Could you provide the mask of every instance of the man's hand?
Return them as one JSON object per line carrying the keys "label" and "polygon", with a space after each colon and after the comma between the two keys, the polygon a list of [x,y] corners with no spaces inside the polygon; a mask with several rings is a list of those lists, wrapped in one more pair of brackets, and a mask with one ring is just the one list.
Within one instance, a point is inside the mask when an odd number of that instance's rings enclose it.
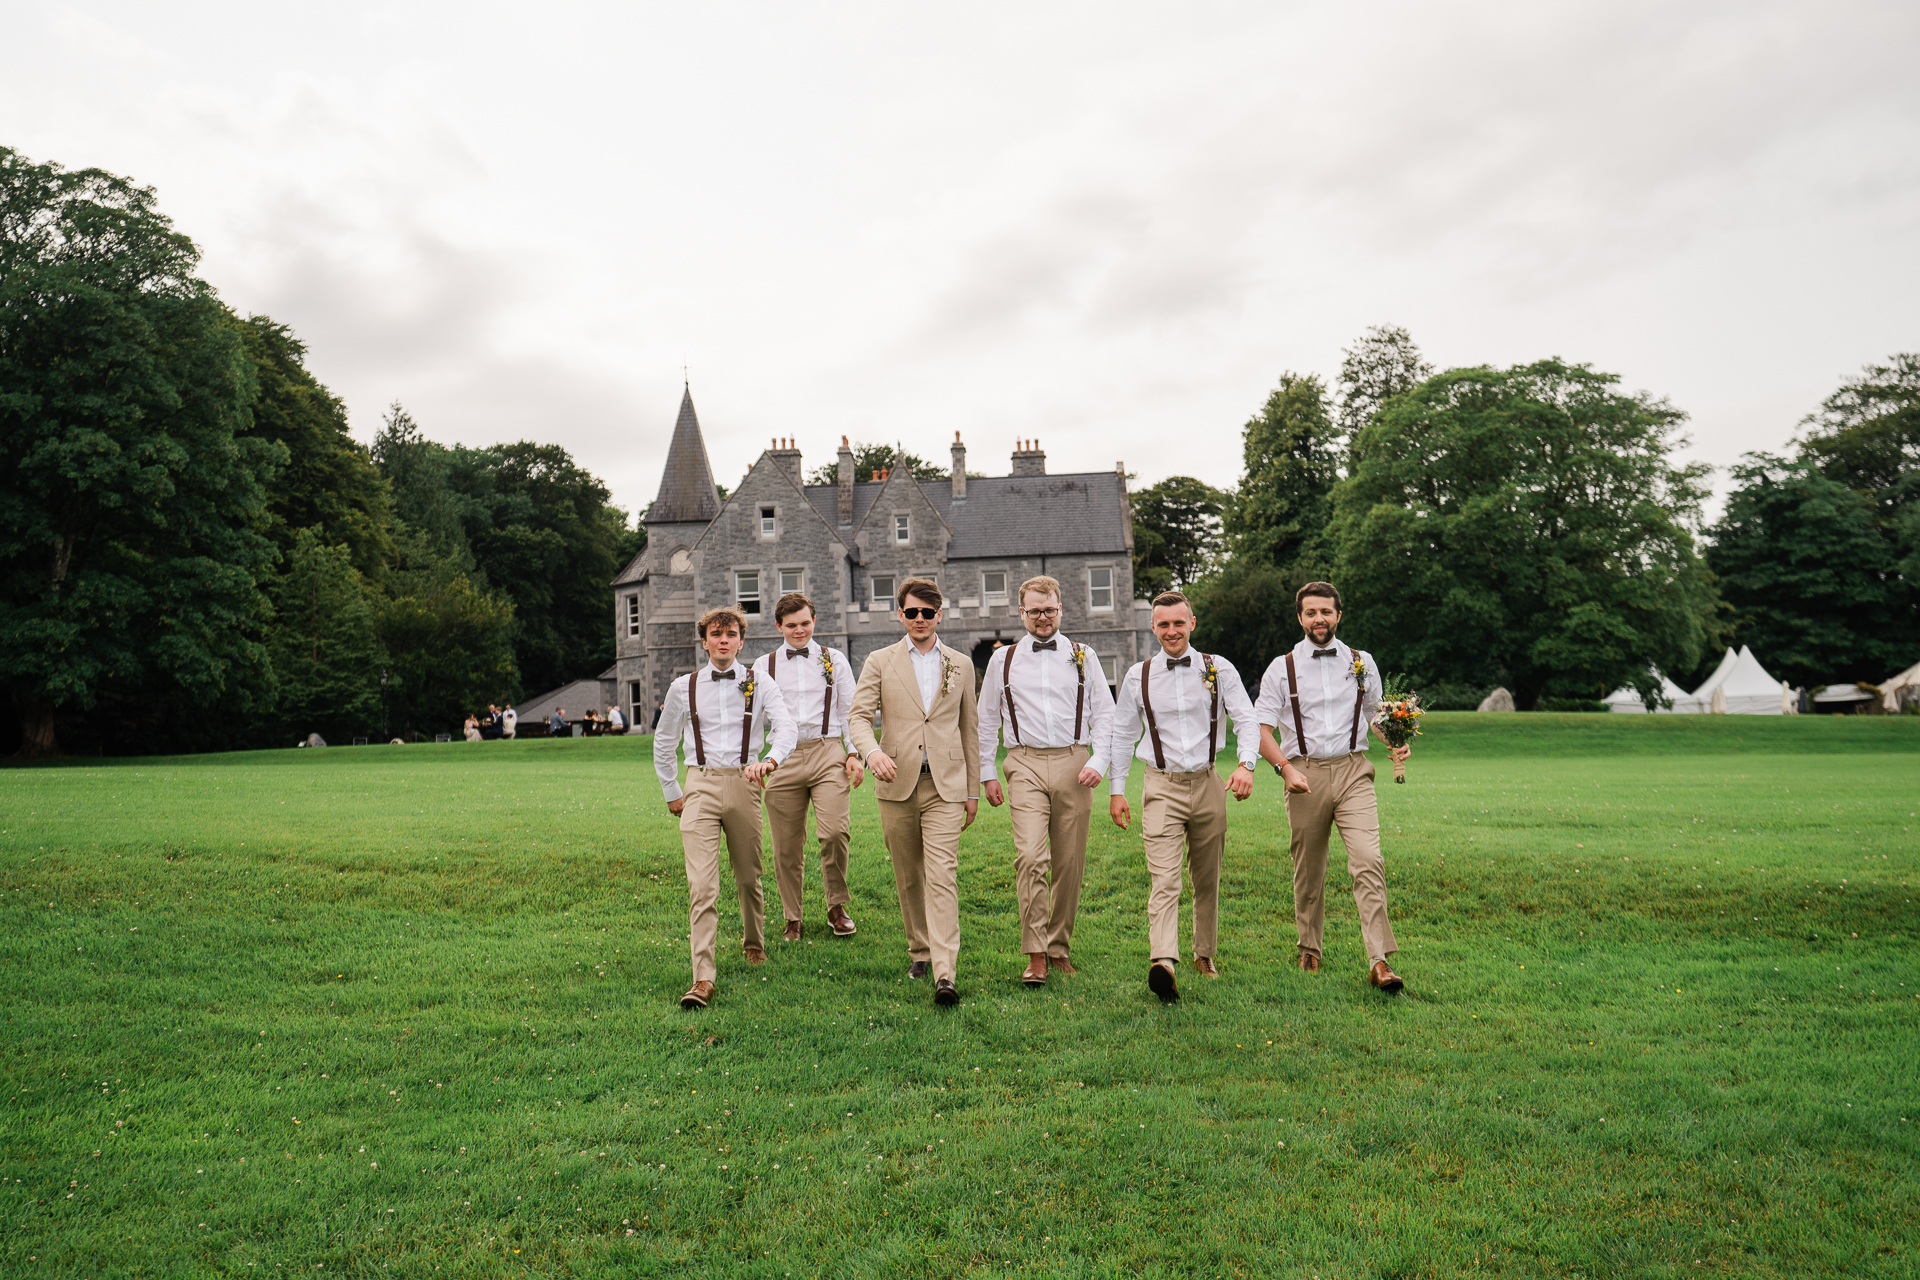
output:
{"label": "man's hand", "polygon": [[1411,754],[1411,747],[1409,743],[1396,748],[1390,748],[1389,754],[1392,761],[1397,764],[1403,764]]}
{"label": "man's hand", "polygon": [[1306,776],[1291,764],[1287,763],[1282,766],[1287,794],[1310,794],[1310,788]]}
{"label": "man's hand", "polygon": [[997,778],[987,780],[984,785],[984,793],[990,805],[1000,807],[1004,802],[1004,793],[1000,782]]}
{"label": "man's hand", "polygon": [[743,771],[744,777],[749,781],[756,783],[764,788],[764,779],[772,773],[776,767],[775,761],[763,760],[747,766]]}
{"label": "man's hand", "polygon": [[897,776],[897,767],[895,762],[882,751],[876,749],[869,758],[869,766],[880,781],[892,782]]}
{"label": "man's hand", "polygon": [[1110,796],[1110,816],[1115,825],[1124,831],[1130,824],[1130,810],[1125,794],[1115,794]]}
{"label": "man's hand", "polygon": [[972,825],[978,814],[978,799],[969,798],[965,803],[965,820],[963,824],[963,831]]}
{"label": "man's hand", "polygon": [[667,806],[670,813],[677,816],[682,813],[685,805],[685,795],[667,802]]}
{"label": "man's hand", "polygon": [[1089,766],[1082,768],[1077,777],[1078,784],[1090,788],[1096,787],[1103,779],[1101,774]]}
{"label": "man's hand", "polygon": [[1254,780],[1251,769],[1242,763],[1227,780],[1226,789],[1234,795],[1237,801],[1243,801],[1249,798],[1252,792]]}
{"label": "man's hand", "polygon": [[857,754],[849,754],[846,760],[845,765],[849,783],[851,788],[858,788],[864,781],[864,770]]}

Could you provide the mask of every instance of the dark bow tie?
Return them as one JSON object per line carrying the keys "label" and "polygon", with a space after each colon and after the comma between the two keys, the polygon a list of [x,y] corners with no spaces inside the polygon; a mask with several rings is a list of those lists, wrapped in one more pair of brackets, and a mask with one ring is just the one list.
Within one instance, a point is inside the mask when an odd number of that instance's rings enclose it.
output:
{"label": "dark bow tie", "polygon": [[1166,658],[1166,669],[1171,670],[1177,667],[1191,667],[1191,654],[1177,659],[1171,658]]}
{"label": "dark bow tie", "polygon": [[1323,649],[1315,649],[1312,655],[1314,658],[1335,657],[1339,656],[1336,648],[1327,648]]}
{"label": "dark bow tie", "polygon": [[786,651],[786,657],[791,660],[799,659],[804,660],[810,656],[810,649],[806,648],[797,650],[789,648]]}
{"label": "dark bow tie", "polygon": [[1035,651],[1057,651],[1058,639],[1052,639],[1045,641],[1034,641],[1031,648]]}
{"label": "dark bow tie", "polygon": [[737,673],[734,669],[730,668],[723,671],[713,671],[710,678],[715,681],[726,680],[735,680]]}

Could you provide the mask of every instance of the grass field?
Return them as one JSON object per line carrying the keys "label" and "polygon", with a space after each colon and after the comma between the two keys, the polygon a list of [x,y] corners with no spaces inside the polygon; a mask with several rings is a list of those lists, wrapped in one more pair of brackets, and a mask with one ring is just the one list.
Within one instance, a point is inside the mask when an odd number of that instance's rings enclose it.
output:
{"label": "grass field", "polygon": [[1184,1001],[1164,1008],[1147,991],[1140,837],[1097,821],[1075,955],[1083,976],[1022,989],[1006,811],[988,810],[962,843],[962,1005],[943,1012],[911,981],[870,788],[855,796],[854,940],[814,935],[755,971],[724,948],[716,1006],[686,1014],[685,890],[675,826],[658,798],[646,739],[344,749],[66,764],[0,772],[0,975],[8,988],[0,1069],[0,1275],[12,1276],[381,1275],[1003,1276],[1913,1275],[1920,1271],[1920,978],[1913,897],[1920,878],[1920,720],[1434,715],[1405,785],[1379,788],[1404,996],[1370,991],[1350,898],[1332,897],[1324,973],[1293,970],[1284,809],[1272,774],[1232,814],[1218,983],[1183,975]]}

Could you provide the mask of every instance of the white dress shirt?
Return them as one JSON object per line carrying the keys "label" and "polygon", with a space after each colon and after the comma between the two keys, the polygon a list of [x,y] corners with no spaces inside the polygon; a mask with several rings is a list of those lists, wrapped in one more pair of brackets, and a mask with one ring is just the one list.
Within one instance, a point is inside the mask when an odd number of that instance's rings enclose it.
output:
{"label": "white dress shirt", "polygon": [[923,699],[923,709],[930,713],[939,690],[944,657],[937,640],[931,648],[924,653],[909,640],[908,651],[918,686]]}
{"label": "white dress shirt", "polygon": [[[776,650],[753,663],[764,682],[771,671],[773,684],[778,686],[798,730],[798,742],[807,743],[822,737],[838,737],[850,755],[853,751],[846,731],[856,678],[845,653],[810,640],[805,647],[805,659],[790,658],[791,649],[783,642]],[[832,705],[825,736],[820,732],[823,704],[830,696]],[[821,660],[824,652],[834,665],[830,690]]]}
{"label": "white dress shirt", "polygon": [[[1314,657],[1316,646],[1306,638],[1291,650],[1298,676],[1300,720],[1308,741],[1300,745],[1296,733],[1284,654],[1274,659],[1262,677],[1256,709],[1259,724],[1272,726],[1286,758],[1332,759],[1368,749],[1368,727],[1373,712],[1381,702],[1382,682],[1372,655],[1352,649],[1335,637],[1327,647],[1335,651],[1332,656]],[[1365,689],[1361,692],[1353,667],[1357,655],[1366,668]],[[1356,693],[1360,694],[1357,731],[1355,725]]]}
{"label": "white dress shirt", "polygon": [[[1207,747],[1212,695],[1205,682],[1205,668],[1201,654],[1189,646],[1189,664],[1170,668],[1164,651],[1131,667],[1120,683],[1115,703],[1110,794],[1123,794],[1133,757],[1158,768],[1151,735],[1147,730],[1141,699],[1141,671],[1147,667],[1150,695],[1168,772],[1197,772],[1214,764]],[[1258,760],[1259,732],[1253,708],[1235,668],[1223,658],[1214,656],[1221,722],[1215,748],[1224,743],[1226,722],[1232,725],[1239,763],[1251,769]]]}
{"label": "white dress shirt", "polygon": [[755,693],[745,761],[741,757],[741,723],[744,704],[742,685],[752,670],[736,662],[728,669],[734,673],[733,679],[714,679],[718,671],[710,662],[691,676],[700,683],[697,696],[698,724],[689,723],[688,676],[676,677],[670,685],[654,739],[654,762],[665,798],[671,802],[681,797],[675,748],[684,746],[687,763],[691,766],[699,760],[692,735],[699,732],[707,767],[737,767],[758,760],[764,739],[771,737],[767,757],[778,764],[790,754],[797,743],[797,730],[784,698],[762,679]]}
{"label": "white dress shirt", "polygon": [[[997,778],[996,755],[1004,721],[1006,744],[1052,749],[1088,743],[1092,750],[1086,766],[1105,776],[1111,747],[1114,704],[1096,653],[1089,646],[1080,646],[1084,667],[1076,671],[1071,640],[1056,633],[1053,651],[1035,651],[1031,634],[994,652],[988,663],[979,699],[979,744],[983,779]],[[1081,695],[1081,670],[1086,674],[1078,737],[1075,730],[1075,711]],[[1006,706],[1007,664],[1011,660],[1012,716]]]}

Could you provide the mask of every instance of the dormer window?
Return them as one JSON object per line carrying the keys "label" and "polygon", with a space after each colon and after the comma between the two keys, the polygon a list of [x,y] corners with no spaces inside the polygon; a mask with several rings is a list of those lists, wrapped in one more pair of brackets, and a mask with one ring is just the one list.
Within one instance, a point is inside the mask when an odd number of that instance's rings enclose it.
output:
{"label": "dormer window", "polygon": [[895,514],[894,519],[894,543],[899,544],[908,544],[911,540],[911,517],[907,514]]}
{"label": "dormer window", "polygon": [[764,540],[774,540],[777,535],[777,509],[772,506],[760,506],[759,511],[759,523],[760,537]]}

